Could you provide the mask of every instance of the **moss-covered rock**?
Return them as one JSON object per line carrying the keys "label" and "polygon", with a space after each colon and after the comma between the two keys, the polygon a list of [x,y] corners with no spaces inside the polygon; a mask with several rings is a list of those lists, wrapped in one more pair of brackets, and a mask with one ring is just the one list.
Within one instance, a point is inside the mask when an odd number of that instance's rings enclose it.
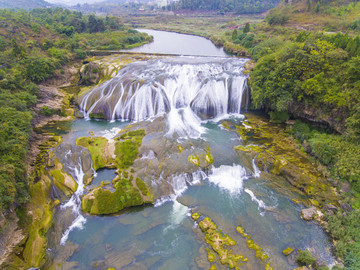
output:
{"label": "moss-covered rock", "polygon": [[202,168],[206,168],[214,162],[214,156],[213,156],[209,147],[208,146],[205,150],[205,153],[195,154],[189,155],[188,157],[188,161],[193,164]]}
{"label": "moss-covered rock", "polygon": [[208,258],[209,262],[214,262],[216,258],[215,252],[216,253],[222,265],[223,264],[228,265],[229,268],[233,268],[237,267],[248,260],[245,256],[241,255],[237,255],[233,253],[232,249],[228,247],[237,245],[235,241],[227,235],[222,233],[222,231],[217,229],[217,226],[213,223],[209,217],[205,217],[202,221],[198,221],[200,216],[198,213],[193,213],[192,218],[198,222],[198,226],[204,234],[204,238],[207,244],[209,244],[212,249],[215,253],[213,253],[207,248],[208,254]]}
{"label": "moss-covered rock", "polygon": [[293,249],[290,247],[289,247],[285,249],[281,252],[286,256],[289,256],[292,252],[293,254],[294,249]]}
{"label": "moss-covered rock", "polygon": [[263,261],[269,259],[269,257],[262,249],[259,245],[255,244],[253,240],[252,241],[251,236],[244,232],[246,231],[240,226],[237,226],[236,229],[237,232],[241,235],[246,238],[246,242],[249,249],[251,249],[255,251],[255,257]]}
{"label": "moss-covered rock", "polygon": [[281,126],[273,124],[266,119],[254,114],[246,114],[247,120],[243,121],[240,125],[235,125],[236,129],[232,128],[234,124],[229,121],[224,121],[223,126],[231,131],[235,130],[242,138],[242,144],[235,147],[236,151],[240,152],[255,158],[255,162],[260,170],[269,172],[275,175],[283,178],[296,188],[299,191],[311,196],[321,205],[327,202],[332,202],[337,201],[337,197],[327,180],[327,176],[314,165],[311,159],[306,153],[302,152],[296,141],[285,133],[285,129]]}
{"label": "moss-covered rock", "polygon": [[142,129],[138,129],[140,130],[129,131],[116,138],[117,142],[115,144],[115,156],[116,154],[115,163],[117,168],[122,169],[126,169],[130,167],[138,156],[139,150],[140,144],[141,146],[142,139],[145,135],[145,131]]}
{"label": "moss-covered rock", "polygon": [[53,184],[58,188],[68,197],[70,197],[77,189],[78,184],[76,182],[72,177],[72,176],[62,171],[63,165],[58,161],[60,160],[56,159],[55,158],[54,163],[55,168],[49,171],[49,175],[51,176],[53,180]]}
{"label": "moss-covered rock", "polygon": [[42,266],[45,261],[45,255],[47,243],[46,235],[52,223],[53,214],[53,210],[50,197],[51,183],[50,179],[43,174],[40,181],[30,187],[30,192],[32,199],[28,207],[29,212],[32,216],[32,222],[29,229],[29,235],[24,248],[23,255],[24,261],[30,266],[34,267],[38,267]]}
{"label": "moss-covered rock", "polygon": [[126,178],[122,178],[116,181],[115,187],[115,191],[111,191],[107,189],[105,189],[102,184],[100,187],[94,189],[89,193],[82,198],[82,210],[91,214],[95,215],[99,215],[110,214],[118,212],[124,208],[133,206],[137,206],[142,205],[146,202],[140,192],[133,184],[131,180]]}
{"label": "moss-covered rock", "polygon": [[107,166],[111,157],[110,153],[107,150],[109,145],[107,139],[103,137],[94,137],[90,136],[92,137],[81,137],[77,139],[76,140],[76,144],[83,147],[87,148],[90,152],[93,164],[93,167],[95,171],[99,169],[99,168],[103,168]]}
{"label": "moss-covered rock", "polygon": [[191,216],[194,221],[197,221],[200,217],[201,215],[198,213],[192,213],[192,215]]}

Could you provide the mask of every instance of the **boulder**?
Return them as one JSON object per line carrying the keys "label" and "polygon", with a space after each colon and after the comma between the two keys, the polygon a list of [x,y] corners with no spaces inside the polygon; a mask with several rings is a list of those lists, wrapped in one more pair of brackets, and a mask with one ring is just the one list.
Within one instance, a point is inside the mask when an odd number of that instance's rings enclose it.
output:
{"label": "boulder", "polygon": [[306,209],[301,210],[301,217],[305,220],[309,221],[313,219],[317,214],[317,211],[315,207],[311,207]]}
{"label": "boulder", "polygon": [[326,204],[323,209],[327,214],[332,215],[337,211],[337,207],[331,204]]}
{"label": "boulder", "polygon": [[286,256],[289,256],[290,254],[294,252],[294,251],[295,250],[290,247],[289,247],[285,249],[281,252]]}

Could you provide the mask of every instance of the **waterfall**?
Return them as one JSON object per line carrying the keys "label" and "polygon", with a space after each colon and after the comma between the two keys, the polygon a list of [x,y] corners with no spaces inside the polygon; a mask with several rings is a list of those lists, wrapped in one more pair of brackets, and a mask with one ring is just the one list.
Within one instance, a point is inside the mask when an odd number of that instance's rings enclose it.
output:
{"label": "waterfall", "polygon": [[249,176],[245,168],[240,165],[233,164],[233,166],[223,165],[217,168],[212,168],[209,175],[209,181],[215,185],[228,192],[232,195],[240,194],[243,189],[243,181],[249,178]]}
{"label": "waterfall", "polygon": [[[220,116],[232,113],[239,114],[246,103],[247,92],[247,77],[243,73],[245,60],[228,58],[215,59],[205,58],[184,58],[150,60],[146,62],[138,62],[130,64],[124,68],[112,79],[95,88],[81,97],[79,103],[85,117],[89,119],[93,114],[101,115],[108,120],[118,119],[140,121],[168,113],[168,123],[177,123],[168,128],[174,132],[178,132],[180,135],[198,134],[202,132],[198,124],[202,120],[216,118]],[[196,123],[192,126],[187,126],[191,122]],[[190,122],[185,119],[189,118]]]}
{"label": "waterfall", "polygon": [[81,214],[81,197],[84,192],[84,183],[83,181],[84,173],[82,169],[81,159],[79,156],[79,159],[78,166],[75,166],[72,170],[72,175],[75,181],[77,182],[78,186],[77,190],[74,192],[69,201],[68,201],[63,205],[60,207],[63,209],[68,208],[72,208],[72,212],[75,218],[71,225],[69,226],[63,234],[61,239],[60,242],[61,245],[65,245],[66,242],[71,231],[77,228],[78,229],[82,229],[86,221],[85,217]]}

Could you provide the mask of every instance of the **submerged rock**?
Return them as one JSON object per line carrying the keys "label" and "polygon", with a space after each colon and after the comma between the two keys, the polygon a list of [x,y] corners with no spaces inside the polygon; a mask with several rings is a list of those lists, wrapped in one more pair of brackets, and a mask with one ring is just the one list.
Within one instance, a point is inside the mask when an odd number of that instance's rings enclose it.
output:
{"label": "submerged rock", "polygon": [[294,251],[295,250],[290,247],[287,248],[281,252],[286,256],[288,256],[294,252]]}

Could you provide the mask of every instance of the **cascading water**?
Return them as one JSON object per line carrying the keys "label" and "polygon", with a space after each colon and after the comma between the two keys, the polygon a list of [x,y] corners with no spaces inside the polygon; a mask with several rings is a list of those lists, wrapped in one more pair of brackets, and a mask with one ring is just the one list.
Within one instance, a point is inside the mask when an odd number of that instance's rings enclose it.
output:
{"label": "cascading water", "polygon": [[[300,206],[293,203],[289,197],[272,189],[265,179],[267,174],[261,174],[252,157],[239,154],[234,148],[243,142],[235,131],[244,117],[239,115],[247,106],[248,96],[247,77],[243,72],[246,59],[198,57],[176,57],[133,63],[120,70],[117,76],[85,94],[78,100],[85,119],[103,117],[111,122],[77,120],[75,126],[81,131],[68,134],[64,141],[74,143],[72,136],[102,136],[112,142],[122,129],[143,128],[146,134],[139,149],[139,154],[133,165],[134,180],[138,176],[154,190],[154,207],[141,207],[130,208],[118,215],[100,216],[82,216],[80,196],[90,189],[84,189],[83,182],[84,172],[90,175],[84,158],[79,161],[75,153],[81,151],[81,147],[72,145],[74,151],[67,153],[68,159],[59,159],[78,184],[78,189],[62,208],[71,208],[73,221],[66,231],[61,228],[62,238],[54,257],[66,252],[67,258],[57,257],[65,269],[88,269],[96,267],[122,269],[210,269],[205,246],[194,234],[194,221],[189,217],[192,210],[211,218],[221,229],[240,243],[245,240],[236,232],[236,226],[241,225],[269,255],[271,264],[276,269],[291,269],[296,266],[281,253],[283,249],[290,246],[299,249],[314,247],[318,252],[317,256],[328,264],[333,261],[326,236],[320,228],[313,224],[305,224],[299,217]],[[244,245],[242,251],[250,260],[240,267],[250,270],[264,269],[265,263],[256,259],[254,253]],[[99,182],[95,179],[90,188],[98,187],[100,179],[111,183],[115,174],[114,170],[107,173],[99,172]],[[203,164],[209,150],[215,160],[201,167],[190,161],[189,156],[196,156]],[[66,152],[60,148],[55,156],[60,157]],[[129,123],[113,121],[117,119],[133,121]],[[217,264],[218,269],[225,269],[225,265]],[[76,166],[71,164],[70,157],[76,162]],[[85,160],[92,160],[88,152]],[[244,124],[245,129],[252,128]],[[222,118],[227,120],[219,123]],[[74,230],[83,227],[87,229]]]}
{"label": "cascading water", "polygon": [[160,59],[130,64],[119,72],[116,77],[101,85],[81,97],[79,103],[84,115],[88,120],[93,114],[102,115],[105,119],[112,120],[116,119],[140,121],[168,113],[169,134],[177,133],[181,138],[187,136],[194,137],[204,132],[200,125],[202,120],[221,117],[230,113],[240,114],[241,110],[246,99],[242,98],[247,94],[247,76],[243,73],[245,60],[226,58],[217,59],[207,58],[177,58],[175,59]]}
{"label": "cascading water", "polygon": [[60,244],[64,246],[68,238],[70,232],[77,228],[78,229],[82,229],[86,221],[85,217],[81,214],[81,196],[83,195],[84,191],[84,182],[83,184],[84,173],[82,169],[81,160],[79,157],[79,161],[77,165],[71,171],[73,172],[72,175],[78,185],[77,190],[74,192],[69,201],[67,201],[63,206],[62,204],[61,209],[72,208],[72,212],[75,218],[72,223],[66,230],[63,234],[62,239],[61,237]]}

